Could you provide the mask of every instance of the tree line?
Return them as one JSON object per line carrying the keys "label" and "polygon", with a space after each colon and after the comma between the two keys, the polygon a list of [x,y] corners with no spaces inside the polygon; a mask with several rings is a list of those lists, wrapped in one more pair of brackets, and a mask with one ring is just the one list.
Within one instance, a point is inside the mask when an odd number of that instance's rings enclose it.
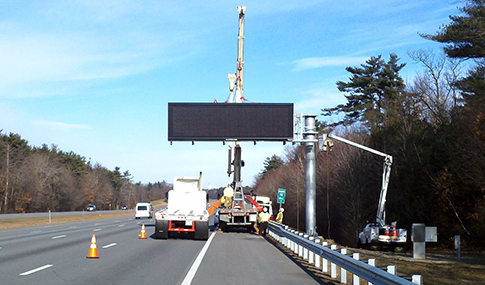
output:
{"label": "tree line", "polygon": [[123,171],[117,166],[114,170],[110,170],[98,163],[93,164],[84,157],[73,152],[65,152],[58,149],[57,145],[48,146],[44,143],[41,147],[32,146],[18,134],[5,134],[0,131],[0,213],[17,213],[55,211],[63,211],[82,210],[89,204],[94,204],[101,210],[119,209],[123,206],[134,207],[137,202],[144,201],[151,201],[164,198],[171,185],[164,181],[146,184],[134,183],[131,175],[128,170]]}
{"label": "tree line", "polygon": [[[331,108],[322,109],[322,116],[344,115],[342,119],[317,122],[318,133],[332,133],[394,156],[386,205],[387,223],[398,221],[398,227],[407,228],[410,236],[412,223],[424,223],[429,226],[437,226],[439,246],[453,248],[453,235],[461,235],[462,246],[483,248],[482,238],[485,234],[485,36],[485,0],[469,0],[460,10],[461,16],[450,16],[451,24],[443,25],[435,35],[420,35],[424,38],[444,44],[443,54],[430,51],[420,51],[408,52],[411,58],[422,65],[422,71],[416,75],[412,82],[406,83],[398,74],[405,65],[396,54],[390,54],[389,59],[384,59],[381,55],[372,57],[359,66],[345,68],[350,74],[349,82],[337,81],[337,87],[344,95],[347,102]],[[316,162],[317,206],[317,232],[327,238],[332,238],[342,244],[356,246],[358,232],[364,227],[367,221],[375,221],[382,179],[383,158],[338,142],[333,142],[333,151],[317,152]],[[285,223],[305,231],[305,157],[304,146],[287,147],[286,155],[267,157],[265,171],[255,180],[254,191],[260,195],[269,195],[275,201],[278,188],[286,188]]]}

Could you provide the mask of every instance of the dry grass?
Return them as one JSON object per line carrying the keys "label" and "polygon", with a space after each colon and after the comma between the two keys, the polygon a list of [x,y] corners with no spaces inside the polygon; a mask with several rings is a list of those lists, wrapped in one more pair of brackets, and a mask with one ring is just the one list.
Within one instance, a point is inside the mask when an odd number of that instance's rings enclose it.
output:
{"label": "dry grass", "polygon": [[[51,224],[63,223],[79,221],[92,220],[109,218],[130,216],[134,216],[134,210],[127,210],[129,211],[117,212],[103,212],[91,213],[84,215],[71,215],[51,217]],[[45,217],[40,217],[38,218],[28,218],[8,219],[4,219],[0,220],[0,229],[5,229],[21,227],[43,225],[49,225],[49,219]],[[152,206],[156,209],[168,205],[164,200],[157,200],[152,202]]]}
{"label": "dry grass", "polygon": [[61,216],[51,217],[51,223],[49,223],[49,219],[45,217],[33,218],[4,219],[0,221],[0,229],[4,229],[21,227],[43,225],[54,224],[70,222],[80,221],[101,219],[119,217],[128,216],[132,216],[135,214],[131,211],[122,212],[110,213],[111,212],[93,214],[85,215],[79,215]]}
{"label": "dry grass", "polygon": [[[395,265],[398,276],[404,276],[421,275],[423,280],[423,284],[430,285],[473,284],[485,284],[485,254],[482,252],[462,252],[460,261],[456,261],[456,252],[431,249],[426,250],[426,260],[417,260],[412,258],[412,251],[405,253],[379,252],[352,248],[348,248],[348,252],[360,252],[360,260],[366,260],[372,258],[376,260],[376,267],[384,268],[390,265]],[[274,240],[272,240],[275,245],[296,261],[304,266],[318,278],[320,278],[327,284],[340,284],[339,281],[330,279],[329,273],[323,273],[321,268],[317,269],[294,253]],[[347,279],[350,284],[352,279],[349,272]],[[367,284],[362,278],[360,284]],[[329,244],[334,243],[329,240]]]}
{"label": "dry grass", "polygon": [[412,251],[405,254],[397,254],[385,252],[373,252],[365,251],[360,254],[366,258],[375,258],[378,266],[395,265],[399,275],[421,275],[425,284],[441,284],[445,285],[458,284],[485,284],[485,255],[481,252],[462,252],[460,261],[457,260],[455,251],[447,251],[432,249],[426,249],[426,260],[417,260],[412,258]]}

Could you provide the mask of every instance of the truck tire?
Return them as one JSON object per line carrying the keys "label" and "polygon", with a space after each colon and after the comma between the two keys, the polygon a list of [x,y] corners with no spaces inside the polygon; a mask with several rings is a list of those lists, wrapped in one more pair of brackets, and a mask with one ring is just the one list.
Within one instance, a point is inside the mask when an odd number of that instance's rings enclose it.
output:
{"label": "truck tire", "polygon": [[158,239],[167,239],[168,237],[168,221],[162,221],[156,220],[155,229],[155,238]]}
{"label": "truck tire", "polygon": [[196,223],[195,221],[195,239],[207,240],[209,236],[209,231],[208,222],[197,221]]}
{"label": "truck tire", "polygon": [[220,221],[219,226],[222,231],[223,232],[227,232],[228,230],[227,223],[223,221]]}
{"label": "truck tire", "polygon": [[406,245],[396,245],[394,248],[394,252],[396,252],[401,253],[406,252]]}
{"label": "truck tire", "polygon": [[372,243],[369,245],[369,249],[373,251],[380,251],[381,249],[381,245],[377,243]]}

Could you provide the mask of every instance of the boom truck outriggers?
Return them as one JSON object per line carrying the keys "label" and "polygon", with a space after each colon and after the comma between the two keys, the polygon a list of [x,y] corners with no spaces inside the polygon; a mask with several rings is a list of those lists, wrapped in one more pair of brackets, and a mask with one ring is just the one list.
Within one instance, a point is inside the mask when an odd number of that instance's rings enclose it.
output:
{"label": "boom truck outriggers", "polygon": [[397,251],[404,251],[407,243],[407,229],[400,229],[396,228],[397,222],[393,222],[390,226],[385,223],[385,205],[392,163],[392,156],[351,141],[329,133],[328,138],[333,139],[384,157],[382,184],[376,218],[376,222],[369,223],[364,227],[363,231],[359,233],[358,240],[358,246],[375,250],[380,250],[383,246]]}

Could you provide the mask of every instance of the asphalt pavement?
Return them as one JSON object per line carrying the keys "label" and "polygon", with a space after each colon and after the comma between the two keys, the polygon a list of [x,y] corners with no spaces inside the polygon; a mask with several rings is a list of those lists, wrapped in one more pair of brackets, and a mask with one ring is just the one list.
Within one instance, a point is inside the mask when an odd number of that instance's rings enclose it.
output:
{"label": "asphalt pavement", "polygon": [[[167,240],[154,239],[154,220],[135,220],[132,216],[107,219],[0,230],[0,284],[136,284],[140,283],[165,284],[259,284],[273,283],[280,284],[319,284],[312,277],[261,236],[244,232],[212,232],[209,241],[193,240],[190,236],[181,234]],[[98,258],[88,258],[93,233],[95,235]],[[139,239],[142,224],[145,224],[147,239]]]}

